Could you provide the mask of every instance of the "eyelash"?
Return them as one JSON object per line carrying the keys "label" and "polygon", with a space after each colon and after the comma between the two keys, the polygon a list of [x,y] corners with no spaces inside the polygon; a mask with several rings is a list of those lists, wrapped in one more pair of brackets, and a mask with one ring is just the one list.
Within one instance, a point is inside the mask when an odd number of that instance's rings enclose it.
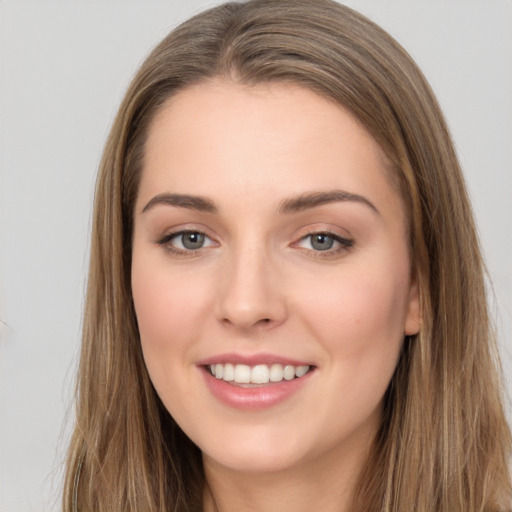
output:
{"label": "eyelash", "polygon": [[309,238],[322,235],[333,239],[340,246],[335,249],[318,250],[301,248],[308,252],[313,258],[322,258],[324,259],[335,258],[348,251],[355,246],[355,240],[342,237],[339,235],[330,231],[312,231],[301,237],[297,242],[292,244],[292,246],[297,247],[302,242]]}
{"label": "eyelash", "polygon": [[205,232],[199,230],[187,229],[169,233],[164,236],[156,241],[156,244],[164,247],[168,252],[178,256],[188,257],[192,257],[199,254],[205,248],[204,246],[197,249],[181,249],[172,245],[170,242],[174,239],[187,234],[195,234],[200,236],[204,236],[204,238],[213,241]]}
{"label": "eyelash", "polygon": [[[303,236],[296,242],[290,245],[308,252],[313,258],[322,258],[326,259],[338,256],[342,253],[350,250],[355,244],[355,240],[342,237],[330,231],[311,231]],[[197,249],[181,249],[172,245],[170,242],[174,239],[187,234],[195,234],[201,236],[215,243],[204,231],[188,229],[169,233],[154,242],[163,247],[169,252],[177,256],[190,257],[196,256],[203,250],[208,247],[203,246]],[[314,236],[325,236],[333,239],[334,242],[340,245],[335,249],[318,250],[302,248],[298,247],[300,243]]]}

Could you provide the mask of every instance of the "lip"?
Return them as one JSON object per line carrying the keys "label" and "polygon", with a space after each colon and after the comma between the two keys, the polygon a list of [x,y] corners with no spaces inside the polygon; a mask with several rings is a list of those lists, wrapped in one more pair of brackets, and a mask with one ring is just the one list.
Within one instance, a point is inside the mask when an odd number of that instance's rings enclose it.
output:
{"label": "lip", "polygon": [[[290,398],[308,383],[313,374],[316,373],[316,367],[305,362],[270,354],[245,355],[237,354],[221,354],[200,360],[197,365],[203,376],[206,385],[213,396],[223,404],[236,409],[247,411],[255,411],[268,409],[274,407]],[[284,380],[280,382],[247,387],[237,386],[212,376],[207,367],[213,364],[226,364],[228,363],[255,366],[259,364],[273,365],[278,364],[298,366],[308,365],[313,368],[304,376],[288,381]]]}
{"label": "lip", "polygon": [[197,366],[208,366],[214,364],[225,364],[229,363],[236,364],[244,364],[250,366],[254,366],[263,364],[267,365],[278,364],[298,366],[315,366],[312,363],[291,358],[268,353],[250,354],[225,353],[209,357],[208,357],[197,362]]}

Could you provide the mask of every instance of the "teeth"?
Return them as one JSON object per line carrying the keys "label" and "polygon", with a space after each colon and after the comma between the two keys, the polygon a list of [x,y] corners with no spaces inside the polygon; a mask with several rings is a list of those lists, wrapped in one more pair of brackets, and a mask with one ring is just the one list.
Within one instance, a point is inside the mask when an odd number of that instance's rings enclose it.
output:
{"label": "teeth", "polygon": [[284,369],[284,379],[289,381],[290,380],[294,379],[295,375],[295,367],[294,367],[290,365],[286,365]]}
{"label": "teeth", "polygon": [[223,380],[228,381],[233,381],[235,377],[234,369],[234,365],[232,364],[225,364],[227,365],[224,365],[223,377],[222,375]]}
{"label": "teeth", "polygon": [[265,384],[269,382],[269,368],[265,365],[259,365],[252,368],[251,375],[251,382],[258,384]]}
{"label": "teeth", "polygon": [[279,364],[275,364],[270,367],[269,378],[270,382],[278,382],[282,381],[284,377],[284,373],[283,366]]}
{"label": "teeth", "polygon": [[300,366],[296,367],[295,371],[295,375],[298,379],[299,378],[303,376],[308,372],[309,368],[309,366],[305,366]]}
{"label": "teeth", "polygon": [[234,380],[236,383],[240,383],[247,384],[251,382],[251,370],[250,366],[246,365],[239,364],[235,366],[234,375]]}
{"label": "teeth", "polygon": [[284,380],[288,381],[302,377],[312,368],[308,365],[297,366],[289,365],[274,364],[269,367],[266,365],[257,365],[252,367],[247,365],[239,364],[235,365],[228,363],[226,364],[214,364],[209,366],[210,373],[219,380],[223,380],[228,382],[233,381],[239,384],[266,384],[269,382],[280,382]]}

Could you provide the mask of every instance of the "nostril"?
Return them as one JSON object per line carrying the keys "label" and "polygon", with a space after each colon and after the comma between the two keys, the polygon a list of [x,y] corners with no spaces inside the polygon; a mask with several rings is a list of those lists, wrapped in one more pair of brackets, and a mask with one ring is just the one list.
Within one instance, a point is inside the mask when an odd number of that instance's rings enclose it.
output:
{"label": "nostril", "polygon": [[273,321],[271,318],[262,318],[258,320],[245,324],[240,323],[242,322],[234,322],[229,318],[224,318],[220,321],[226,326],[231,325],[237,326],[243,328],[254,328],[272,325]]}

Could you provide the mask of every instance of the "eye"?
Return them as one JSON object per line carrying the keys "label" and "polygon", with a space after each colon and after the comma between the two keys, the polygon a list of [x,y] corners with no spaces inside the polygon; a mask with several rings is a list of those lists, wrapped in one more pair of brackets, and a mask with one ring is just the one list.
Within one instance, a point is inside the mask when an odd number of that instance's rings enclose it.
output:
{"label": "eye", "polygon": [[199,231],[188,230],[184,231],[181,231],[168,234],[161,239],[157,241],[157,244],[164,246],[172,252],[179,253],[188,253],[200,250],[201,249],[215,245],[215,242],[204,233]]}
{"label": "eye", "polygon": [[204,245],[206,240],[206,236],[204,233],[189,231],[191,232],[186,232],[180,233],[172,237],[169,241],[175,246],[180,249],[193,250],[201,249]]}
{"label": "eye", "polygon": [[323,252],[336,253],[340,251],[348,249],[354,245],[354,241],[339,236],[332,233],[324,232],[320,232],[316,233],[312,233],[300,239],[295,245],[301,248],[311,250],[317,252]]}
{"label": "eye", "polygon": [[334,237],[327,234],[321,233],[310,235],[306,238],[309,238],[309,242],[311,246],[314,250],[323,251],[331,249],[335,245],[335,241]]}

